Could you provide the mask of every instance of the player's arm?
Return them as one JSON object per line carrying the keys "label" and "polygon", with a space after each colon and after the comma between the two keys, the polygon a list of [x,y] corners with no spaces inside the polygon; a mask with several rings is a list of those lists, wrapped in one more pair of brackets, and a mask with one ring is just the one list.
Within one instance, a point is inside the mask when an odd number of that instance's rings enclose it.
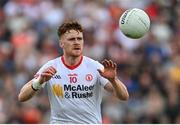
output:
{"label": "player's arm", "polygon": [[39,78],[35,78],[30,81],[24,85],[20,91],[19,95],[18,96],[18,100],[22,102],[25,101],[26,101],[33,97],[37,91],[41,89],[42,84],[43,84],[47,81],[51,79],[52,76],[56,73],[56,69],[53,67],[51,66],[49,67],[42,72],[38,77]]}
{"label": "player's arm", "polygon": [[105,59],[102,63],[104,67],[104,71],[100,70],[98,70],[101,76],[102,76],[106,78],[111,82],[109,83],[107,83],[104,88],[108,91],[112,93],[121,100],[128,100],[129,96],[126,86],[118,79],[116,69],[117,69],[117,65],[110,60],[111,61],[106,60]]}
{"label": "player's arm", "polygon": [[113,95],[117,97],[121,100],[128,100],[129,99],[129,95],[127,89],[123,83],[118,79],[113,80],[115,81],[111,81],[111,83],[107,83],[104,87],[104,89],[108,91],[109,92],[113,93]]}
{"label": "player's arm", "polygon": [[34,95],[37,91],[33,90],[32,85],[32,80],[30,81],[24,85],[20,91],[20,92],[18,96],[18,100],[22,102],[25,101],[26,101],[33,97]]}

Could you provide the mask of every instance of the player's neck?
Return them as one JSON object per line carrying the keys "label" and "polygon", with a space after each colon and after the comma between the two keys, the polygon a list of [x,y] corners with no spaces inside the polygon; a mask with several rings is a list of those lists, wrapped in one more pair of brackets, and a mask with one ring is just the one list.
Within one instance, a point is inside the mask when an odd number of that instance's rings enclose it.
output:
{"label": "player's neck", "polygon": [[81,60],[82,59],[82,55],[77,57],[68,56],[64,54],[63,57],[64,59],[64,63],[69,66],[74,66],[78,64]]}

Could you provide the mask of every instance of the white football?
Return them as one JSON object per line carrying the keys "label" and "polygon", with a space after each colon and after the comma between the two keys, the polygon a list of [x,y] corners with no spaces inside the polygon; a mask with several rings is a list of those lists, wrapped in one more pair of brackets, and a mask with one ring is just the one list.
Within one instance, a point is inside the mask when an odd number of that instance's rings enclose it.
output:
{"label": "white football", "polygon": [[119,20],[119,25],[120,29],[123,33],[126,36],[130,38],[137,39],[142,37],[146,34],[150,27],[150,19],[146,12],[143,11],[143,10],[135,8],[127,10],[126,10],[122,15]]}

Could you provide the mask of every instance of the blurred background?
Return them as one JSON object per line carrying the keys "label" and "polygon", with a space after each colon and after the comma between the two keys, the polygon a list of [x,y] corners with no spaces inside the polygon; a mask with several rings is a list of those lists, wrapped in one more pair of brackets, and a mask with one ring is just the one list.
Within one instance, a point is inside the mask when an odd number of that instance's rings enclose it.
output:
{"label": "blurred background", "polygon": [[[84,35],[85,42],[84,55],[91,57],[96,60],[101,61],[105,58],[111,59],[118,64],[118,76],[126,85],[130,94],[130,99],[126,102],[120,101],[116,98],[112,98],[108,93],[104,92],[102,108],[103,123],[135,123],[180,123],[180,0],[0,0],[0,123],[49,123],[50,111],[48,99],[44,91],[39,92],[35,97],[27,102],[23,103],[18,102],[17,97],[20,90],[23,85],[32,78],[39,68],[47,61],[62,55],[62,49],[58,46],[57,27],[66,20],[71,19],[76,19],[83,25],[85,30]],[[142,9],[146,11],[150,17],[151,21],[151,29],[143,38],[135,40],[125,37],[121,32],[118,26],[120,16],[125,10],[134,7]]]}

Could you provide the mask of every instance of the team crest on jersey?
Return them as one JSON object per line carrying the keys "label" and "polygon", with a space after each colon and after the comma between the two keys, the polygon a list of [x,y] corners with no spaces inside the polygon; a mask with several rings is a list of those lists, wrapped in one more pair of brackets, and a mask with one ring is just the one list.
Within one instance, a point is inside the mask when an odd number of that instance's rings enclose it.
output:
{"label": "team crest on jersey", "polygon": [[93,77],[91,74],[87,74],[86,77],[87,82],[88,81],[92,81]]}
{"label": "team crest on jersey", "polygon": [[62,98],[64,97],[64,93],[63,88],[62,86],[58,84],[54,84],[52,87],[52,91],[54,95]]}

